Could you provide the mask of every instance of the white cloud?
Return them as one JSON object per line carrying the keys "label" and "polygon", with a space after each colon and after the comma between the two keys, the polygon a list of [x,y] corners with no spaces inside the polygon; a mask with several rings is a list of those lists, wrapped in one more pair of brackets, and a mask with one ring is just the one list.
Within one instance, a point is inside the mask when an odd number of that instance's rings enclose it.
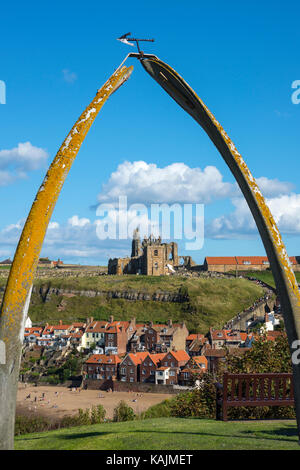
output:
{"label": "white cloud", "polygon": [[260,189],[265,197],[271,197],[290,193],[294,187],[293,183],[280,181],[277,179],[270,179],[266,177],[260,177],[255,179]]}
{"label": "white cloud", "polygon": [[63,75],[63,78],[65,82],[70,83],[74,83],[77,79],[77,74],[67,69],[63,69],[62,71]]}
{"label": "white cloud", "polygon": [[[131,240],[99,240],[96,231],[97,225],[97,221],[92,223],[87,219],[78,217],[78,215],[74,215],[63,224],[53,221],[50,222],[43,245],[41,256],[48,256],[52,259],[61,259],[65,261],[73,263],[92,264],[103,263],[107,264],[109,257],[120,257],[130,255]],[[0,256],[13,258],[15,250],[21,234],[25,221],[25,219],[14,224],[11,224],[0,230],[0,245],[1,247]]]}
{"label": "white cloud", "polygon": [[12,183],[16,180],[26,178],[28,172],[37,170],[45,166],[48,156],[47,152],[41,148],[33,146],[30,142],[26,142],[17,144],[17,147],[8,150],[6,149],[0,150],[0,186],[4,186]]}
{"label": "white cloud", "polygon": [[[115,203],[119,196],[127,196],[128,202],[149,204],[154,203],[172,203],[176,202],[189,203],[201,203],[208,204],[216,200],[236,197],[241,195],[237,183],[224,182],[223,176],[215,166],[208,166],[203,169],[199,168],[191,168],[183,163],[176,163],[160,168],[155,164],[149,164],[143,161],[130,162],[126,161],[117,167],[116,171],[111,174],[107,182],[103,186],[98,198],[99,203]],[[265,197],[270,197],[290,193],[294,186],[290,183],[264,177],[256,178],[256,180]]]}
{"label": "white cloud", "polygon": [[75,215],[68,219],[68,224],[74,227],[82,227],[88,224],[90,224],[90,220],[86,218],[81,218],[81,219],[76,215]]}
{"label": "white cloud", "polygon": [[[205,233],[207,237],[223,239],[232,238],[245,238],[258,234],[255,222],[246,202],[244,198],[237,198],[232,200],[234,208],[232,213],[216,218],[207,225]],[[267,204],[281,233],[283,234],[296,235],[300,235],[300,194],[291,194],[285,195],[280,195],[277,197],[265,199]]]}
{"label": "white cloud", "polygon": [[276,222],[283,233],[292,234],[300,234],[300,194],[293,194],[288,195],[282,195],[278,197],[267,200],[267,202]]}
{"label": "white cloud", "polygon": [[98,202],[115,202],[119,196],[126,195],[128,199],[128,202],[149,204],[154,203],[171,203],[175,202],[192,203],[210,203],[212,200],[221,199],[232,196],[236,193],[236,188],[234,184],[223,181],[223,177],[219,170],[213,166],[206,166],[203,171],[201,168],[191,168],[183,163],[174,163],[160,169],[156,164],[149,164],[143,161],[130,162],[126,161],[119,165],[116,171],[112,173],[108,181],[102,186],[102,190],[98,197]]}

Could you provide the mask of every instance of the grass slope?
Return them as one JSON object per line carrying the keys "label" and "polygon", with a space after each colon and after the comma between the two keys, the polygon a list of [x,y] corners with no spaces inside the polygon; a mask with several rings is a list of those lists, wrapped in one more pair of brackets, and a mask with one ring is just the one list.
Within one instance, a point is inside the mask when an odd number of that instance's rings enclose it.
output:
{"label": "grass slope", "polygon": [[53,450],[197,450],[253,450],[257,449],[270,450],[299,450],[296,423],[292,421],[219,422],[214,420],[171,418],[152,419],[119,423],[107,423],[99,425],[76,427],[43,433],[37,433],[15,437],[15,450],[38,450],[42,449]]}
{"label": "grass slope", "polygon": [[46,281],[38,280],[34,283],[38,286],[46,286],[76,290],[121,291],[129,291],[153,293],[158,292],[177,292],[181,289],[188,292],[190,300],[182,303],[153,301],[133,301],[122,299],[112,299],[105,296],[89,297],[77,295],[73,297],[52,295],[45,304],[39,294],[32,294],[29,315],[33,322],[65,320],[65,321],[80,320],[85,320],[87,316],[93,316],[95,320],[106,320],[112,313],[117,320],[127,320],[135,316],[138,323],[150,321],[159,322],[166,322],[168,318],[172,318],[174,322],[185,321],[190,331],[206,333],[210,326],[219,327],[263,295],[263,288],[245,279],[207,278],[191,278],[162,276],[158,277],[146,276],[100,276],[96,277],[82,278],[50,279]]}
{"label": "grass slope", "polygon": [[[244,271],[240,274],[251,277],[254,277],[268,284],[273,287],[276,287],[273,275],[271,271]],[[300,272],[295,272],[295,276],[298,283],[300,284]]]}

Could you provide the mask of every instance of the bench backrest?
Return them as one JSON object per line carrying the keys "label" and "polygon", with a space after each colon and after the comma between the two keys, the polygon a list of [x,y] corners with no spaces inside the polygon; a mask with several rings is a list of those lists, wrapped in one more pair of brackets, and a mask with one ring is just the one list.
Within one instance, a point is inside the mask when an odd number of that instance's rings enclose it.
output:
{"label": "bench backrest", "polygon": [[289,373],[273,373],[239,374],[225,373],[223,377],[223,400],[228,402],[233,401],[240,402],[250,400],[255,402],[284,400],[294,402],[293,376]]}

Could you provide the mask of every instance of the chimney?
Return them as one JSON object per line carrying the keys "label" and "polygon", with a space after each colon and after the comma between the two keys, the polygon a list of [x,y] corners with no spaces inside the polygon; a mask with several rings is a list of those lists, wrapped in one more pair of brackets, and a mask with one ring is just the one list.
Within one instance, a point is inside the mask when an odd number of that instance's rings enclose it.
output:
{"label": "chimney", "polygon": [[61,321],[60,319],[59,324],[62,325],[62,320]]}
{"label": "chimney", "polygon": [[152,329],[153,325],[153,322],[151,321],[150,320],[149,325]]}
{"label": "chimney", "polygon": [[137,318],[133,317],[130,322],[132,327],[135,328],[136,326],[136,319]]}
{"label": "chimney", "polygon": [[91,324],[93,322],[94,318],[92,316],[90,319]]}
{"label": "chimney", "polygon": [[167,324],[169,328],[172,328],[173,324],[172,323],[172,319],[169,319]]}
{"label": "chimney", "polygon": [[114,319],[115,318],[111,315],[109,318],[109,323],[113,323]]}

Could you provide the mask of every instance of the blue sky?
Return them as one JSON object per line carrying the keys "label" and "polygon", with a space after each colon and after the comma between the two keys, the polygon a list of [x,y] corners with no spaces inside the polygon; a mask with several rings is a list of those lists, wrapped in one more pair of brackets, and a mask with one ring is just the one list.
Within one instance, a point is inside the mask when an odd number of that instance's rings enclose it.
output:
{"label": "blue sky", "polygon": [[[20,231],[47,168],[74,122],[102,85],[131,49],[114,39],[129,31],[138,37],[155,37],[155,43],[145,46],[144,50],[155,54],[176,69],[204,101],[231,137],[259,183],[277,221],[290,255],[299,255],[300,218],[299,151],[300,106],[292,103],[292,82],[300,79],[299,60],[300,31],[299,26],[300,4],[294,1],[216,1],[209,5],[206,1],[147,2],[139,1],[106,3],[90,1],[15,2],[1,6],[1,56],[0,79],[6,82],[6,105],[0,104],[1,137],[0,144],[0,192],[1,208],[0,235],[0,259],[13,255]],[[103,107],[80,150],[57,203],[43,249],[43,255],[84,264],[106,263],[109,256],[125,255],[128,251],[129,241],[100,241],[95,234],[96,203],[110,196],[111,191],[130,190],[139,203],[147,193],[146,202],[183,202],[181,196],[192,180],[188,203],[205,203],[205,240],[202,250],[190,254],[200,263],[206,255],[263,255],[264,249],[246,207],[224,162],[204,132],[145,72],[137,61],[131,60],[135,70],[130,79]],[[138,162],[143,162],[142,173],[146,186],[142,186]],[[157,176],[161,181],[161,187],[152,192]],[[127,170],[128,184],[124,184],[123,172]],[[180,179],[182,184],[180,191],[175,189]],[[180,243],[181,254],[185,254],[184,245]]]}

